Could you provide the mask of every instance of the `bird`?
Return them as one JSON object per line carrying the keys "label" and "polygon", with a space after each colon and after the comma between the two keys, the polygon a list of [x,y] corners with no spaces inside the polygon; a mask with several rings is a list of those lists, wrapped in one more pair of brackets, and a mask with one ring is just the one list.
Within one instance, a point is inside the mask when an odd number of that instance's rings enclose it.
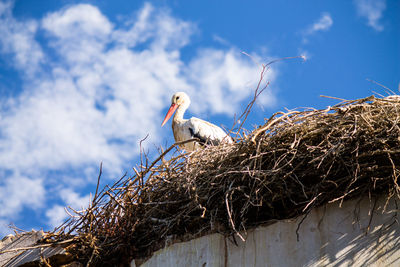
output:
{"label": "bird", "polygon": [[199,142],[190,142],[180,145],[181,148],[189,152],[196,150],[201,147],[207,145],[217,145],[221,143],[233,143],[232,138],[228,135],[219,127],[211,123],[198,118],[193,117],[189,119],[184,119],[183,117],[191,102],[189,96],[184,92],[177,92],[172,96],[171,105],[161,125],[164,126],[174,113],[176,111],[172,121],[172,128],[175,142],[180,142],[192,139],[197,138]]}

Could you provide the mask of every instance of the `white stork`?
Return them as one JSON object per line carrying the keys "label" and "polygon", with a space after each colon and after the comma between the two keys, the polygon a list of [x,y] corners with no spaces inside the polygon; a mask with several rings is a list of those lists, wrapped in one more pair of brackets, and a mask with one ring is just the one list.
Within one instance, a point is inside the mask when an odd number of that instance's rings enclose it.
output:
{"label": "white stork", "polygon": [[228,135],[219,127],[206,121],[193,117],[190,119],[184,119],[183,116],[190,103],[190,98],[185,92],[177,92],[172,96],[171,105],[163,121],[161,127],[165,124],[173,114],[176,110],[176,112],[173,118],[172,129],[176,143],[194,138],[198,138],[200,142],[190,142],[183,145],[180,147],[188,151],[194,151],[202,145],[207,144],[216,145],[222,142],[227,143],[231,143],[233,142],[232,138]]}

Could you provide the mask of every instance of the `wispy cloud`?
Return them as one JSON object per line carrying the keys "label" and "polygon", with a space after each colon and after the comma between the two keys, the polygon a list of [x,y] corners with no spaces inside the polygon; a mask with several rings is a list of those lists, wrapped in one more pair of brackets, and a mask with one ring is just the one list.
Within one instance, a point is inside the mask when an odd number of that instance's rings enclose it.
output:
{"label": "wispy cloud", "polygon": [[12,55],[13,63],[16,68],[23,70],[25,74],[32,75],[39,69],[39,65],[44,59],[44,55],[40,46],[35,40],[35,36],[38,26],[38,22],[34,20],[18,21],[13,17],[11,12],[12,8],[12,1],[0,2],[0,51],[4,54]]}
{"label": "wispy cloud", "polygon": [[332,26],[333,22],[333,21],[329,13],[324,13],[319,20],[312,25],[307,32],[309,34],[311,34],[318,31],[326,31]]}
{"label": "wispy cloud", "polygon": [[308,27],[302,32],[303,38],[303,42],[307,42],[308,41],[307,37],[321,31],[328,31],[331,27],[333,24],[333,20],[330,14],[325,12],[326,13],[322,13],[320,18],[318,20]]}
{"label": "wispy cloud", "polygon": [[[181,48],[190,43],[190,37],[197,29],[194,24],[174,17],[166,10],[147,4],[131,19],[122,26],[113,24],[97,7],[87,4],[73,5],[47,15],[41,20],[19,21],[12,16],[12,5],[1,4],[0,9],[0,36],[1,52],[13,56],[15,66],[21,73],[37,73],[24,79],[23,92],[15,98],[1,100],[8,104],[0,109],[0,170],[1,178],[0,189],[8,194],[0,194],[0,204],[11,205],[7,200],[9,194],[16,197],[13,214],[17,216],[21,209],[32,205],[36,207],[52,200],[70,205],[87,201],[80,189],[95,180],[94,171],[102,160],[107,177],[118,176],[131,166],[139,152],[138,141],[150,133],[149,143],[163,144],[161,132],[170,129],[160,129],[160,124],[173,92],[181,90],[186,91],[197,101],[193,101],[193,112],[202,113],[233,115],[240,103],[249,96],[259,74],[259,68],[232,46],[225,49],[202,48],[188,61],[183,61],[180,55]],[[61,205],[57,204],[48,210],[47,217],[55,216],[52,225],[60,221],[62,217]],[[16,177],[23,177],[26,185],[30,183],[31,191],[12,186]],[[264,96],[263,102],[266,106],[274,101],[274,95],[270,93]],[[9,220],[11,212],[2,212],[0,216],[0,221]],[[47,198],[41,197],[52,190],[57,192]],[[269,78],[273,79],[277,71],[271,70]],[[18,40],[24,40],[20,47],[14,47]],[[71,172],[78,178],[70,183]],[[37,34],[42,36],[41,43],[36,40]],[[73,199],[64,196],[71,195]]]}
{"label": "wispy cloud", "polygon": [[[251,88],[259,73],[255,67],[253,61],[246,61],[240,58],[236,50],[226,50],[204,49],[199,51],[197,57],[189,63],[187,70],[184,73],[189,83],[193,85],[188,91],[192,95],[194,99],[201,99],[201,102],[193,103],[192,111],[199,113],[205,110],[210,110],[216,113],[234,114],[237,109],[237,104],[249,96],[249,90],[243,90],[243,88]],[[259,100],[261,104],[272,105],[275,100],[274,96],[267,93],[260,96]],[[271,69],[268,73],[268,78],[273,80],[276,74],[275,70]],[[268,96],[267,100],[262,98]]]}
{"label": "wispy cloud", "polygon": [[5,234],[10,231],[7,229],[8,225],[13,224],[13,221],[23,217],[21,213],[23,208],[28,208],[36,210],[44,206],[44,203],[46,199],[44,183],[42,179],[35,177],[29,177],[13,173],[5,179],[4,173],[0,183],[0,236]]}
{"label": "wispy cloud", "polygon": [[380,24],[380,19],[382,18],[383,12],[386,8],[386,0],[354,0],[356,7],[358,15],[366,18],[368,22],[368,25],[377,31],[382,31],[384,30],[384,26]]}

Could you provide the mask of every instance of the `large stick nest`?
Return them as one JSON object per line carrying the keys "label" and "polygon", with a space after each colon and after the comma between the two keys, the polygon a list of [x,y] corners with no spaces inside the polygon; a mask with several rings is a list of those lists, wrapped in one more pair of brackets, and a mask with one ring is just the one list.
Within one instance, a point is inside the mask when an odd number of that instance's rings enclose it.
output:
{"label": "large stick nest", "polygon": [[68,248],[83,261],[92,265],[116,262],[123,258],[144,258],[170,242],[191,238],[213,232],[217,232],[242,238],[247,228],[283,219],[292,218],[306,213],[314,207],[355,197],[375,194],[400,199],[400,190],[398,178],[400,171],[400,100],[396,98],[379,99],[370,97],[363,99],[344,102],[324,110],[308,109],[301,111],[278,112],[247,136],[242,136],[233,144],[207,147],[189,154],[182,154],[171,148],[152,164],[144,164],[133,177],[124,177],[114,185],[96,193],[91,207],[77,217],[69,220],[62,230],[61,236],[73,233],[76,243]]}

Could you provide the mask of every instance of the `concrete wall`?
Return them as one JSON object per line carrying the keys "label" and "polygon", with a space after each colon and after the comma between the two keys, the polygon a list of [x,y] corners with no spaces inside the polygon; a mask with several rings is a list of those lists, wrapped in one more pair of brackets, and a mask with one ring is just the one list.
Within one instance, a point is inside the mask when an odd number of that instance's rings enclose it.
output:
{"label": "concrete wall", "polygon": [[[378,199],[375,206],[375,210],[371,213],[374,203],[366,199],[360,201],[355,200],[344,202],[340,209],[336,203],[315,209],[311,212],[301,225],[299,231],[299,240],[297,240],[296,230],[302,217],[289,221],[280,221],[268,226],[260,227],[246,233],[246,243],[237,238],[238,247],[230,239],[218,234],[214,234],[195,239],[187,242],[177,243],[158,251],[148,260],[140,266],[144,267],[193,266],[207,267],[212,266],[303,266],[400,266],[400,224],[395,218],[397,208],[395,201],[390,201],[384,213],[385,199]],[[136,266],[134,261],[131,266]]]}

